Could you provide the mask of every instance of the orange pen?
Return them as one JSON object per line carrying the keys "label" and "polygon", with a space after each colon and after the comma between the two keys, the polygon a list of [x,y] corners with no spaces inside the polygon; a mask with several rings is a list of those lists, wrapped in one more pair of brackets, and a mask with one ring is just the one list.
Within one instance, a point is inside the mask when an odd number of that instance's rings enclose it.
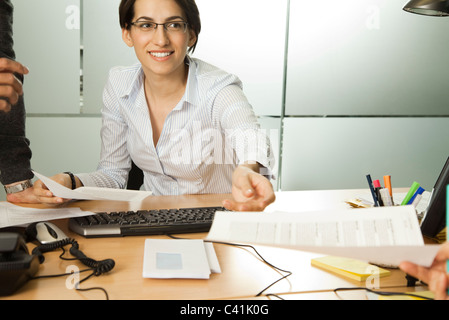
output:
{"label": "orange pen", "polygon": [[392,186],[391,183],[391,176],[389,175],[387,175],[382,178],[384,178],[384,182],[385,188],[387,188],[389,191],[391,198],[393,198]]}

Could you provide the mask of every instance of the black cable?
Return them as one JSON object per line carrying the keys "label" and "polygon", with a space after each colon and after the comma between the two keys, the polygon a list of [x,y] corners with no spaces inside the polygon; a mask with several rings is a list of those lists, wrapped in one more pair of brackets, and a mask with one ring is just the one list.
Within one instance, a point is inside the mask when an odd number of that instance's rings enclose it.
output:
{"label": "black cable", "polygon": [[[87,280],[94,275],[95,275],[95,271],[93,273],[83,279],[82,279],[75,284],[75,289],[78,291],[82,291],[99,290],[103,291],[106,297],[106,300],[109,300],[109,296],[107,292],[104,288],[100,287],[82,288],[79,287],[80,283],[81,283]],[[30,278],[30,280],[34,280],[41,279],[59,277],[72,275],[78,273],[86,272],[89,271],[93,271],[93,268],[88,268],[90,269],[86,269],[71,273],[66,273],[50,275],[43,275]],[[76,259],[63,259],[66,260],[78,260]]]}
{"label": "black cable", "polygon": [[280,300],[286,300],[280,296],[276,294],[267,294],[264,296],[268,297],[266,298],[275,297],[279,299]]}
{"label": "black cable", "polygon": [[[287,273],[287,275],[284,275],[279,279],[269,285],[257,294],[256,293],[256,297],[261,296],[264,292],[277,283],[282,280],[285,279],[291,275],[293,275],[291,271],[284,270],[280,268],[275,266],[266,260],[256,249],[256,248],[251,245],[241,244],[232,243],[216,241],[204,240],[204,242],[206,242],[220,244],[239,247],[244,247],[251,248],[260,258],[263,262],[274,269],[275,269],[281,272]],[[187,238],[181,238],[173,236],[174,235],[167,234],[167,236],[173,239],[183,239],[185,240]]]}
{"label": "black cable", "polygon": [[406,296],[418,298],[426,300],[435,300],[432,298],[430,298],[423,296],[415,294],[399,292],[394,292],[376,291],[363,287],[356,287],[352,288],[339,288],[333,289],[334,293],[338,295],[337,291],[361,290],[364,290],[368,292],[384,296]]}
{"label": "black cable", "polygon": [[32,254],[37,256],[41,265],[45,260],[44,253],[50,252],[63,247],[69,244],[72,244],[77,241],[67,238],[60,241],[55,242],[47,244],[43,244],[38,246],[33,249]]}
{"label": "black cable", "polygon": [[[99,276],[112,270],[115,266],[115,260],[109,259],[99,261],[89,258],[81,251],[79,249],[79,245],[77,241],[73,239],[66,239],[48,244],[41,245],[33,249],[32,254],[37,256],[41,264],[45,261],[44,253],[56,250],[60,248],[64,252],[58,257],[63,260],[78,260],[90,268],[76,272],[79,273],[88,271],[92,271],[92,273],[79,281],[75,285],[75,289],[78,291],[100,290],[104,292],[107,300],[109,300],[109,296],[106,290],[100,287],[96,287],[81,289],[78,285],[94,276]],[[64,273],[64,274],[40,276],[34,277],[31,279],[47,278],[65,276],[75,274],[73,273]],[[75,258],[66,258],[62,256],[66,253],[64,247],[69,244],[73,245],[72,246],[69,251]]]}
{"label": "black cable", "polygon": [[243,247],[247,247],[253,249],[256,254],[261,258],[261,260],[269,266],[281,272],[287,273],[287,275],[284,275],[280,278],[266,287],[256,295],[256,297],[261,296],[264,292],[277,283],[293,274],[292,273],[291,271],[284,270],[280,268],[275,266],[266,260],[253,246],[249,245],[242,244],[238,244],[223,242],[205,240],[205,242],[215,243],[220,244],[234,246]]}
{"label": "black cable", "polygon": [[103,261],[97,261],[86,256],[85,256],[83,252],[79,250],[79,244],[75,241],[70,249],[70,253],[77,258],[85,265],[92,268],[94,271],[95,276],[99,276],[112,270],[115,266],[115,261],[111,259],[101,260]]}
{"label": "black cable", "polygon": [[90,271],[93,269],[85,269],[76,272],[70,273],[66,273],[50,275],[42,275],[33,277],[29,280],[43,279],[41,278],[49,278],[60,277],[70,275],[77,273],[88,272],[86,271]]}

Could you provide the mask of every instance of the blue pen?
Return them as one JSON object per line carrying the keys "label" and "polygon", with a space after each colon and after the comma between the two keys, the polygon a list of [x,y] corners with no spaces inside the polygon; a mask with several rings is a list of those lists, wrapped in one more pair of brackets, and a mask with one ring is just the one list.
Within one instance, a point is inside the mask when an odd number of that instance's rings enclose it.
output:
{"label": "blue pen", "polygon": [[366,176],[368,183],[373,199],[375,208],[379,206],[379,204],[376,193],[374,189],[372,180],[370,174],[369,174]]}
{"label": "blue pen", "polygon": [[412,196],[414,195],[420,186],[419,183],[415,182],[414,181],[411,187],[402,202],[401,205],[407,205]]}
{"label": "blue pen", "polygon": [[422,195],[424,192],[426,190],[421,187],[418,188],[418,189],[412,197],[407,204],[407,205],[411,205],[415,199],[418,195]]}

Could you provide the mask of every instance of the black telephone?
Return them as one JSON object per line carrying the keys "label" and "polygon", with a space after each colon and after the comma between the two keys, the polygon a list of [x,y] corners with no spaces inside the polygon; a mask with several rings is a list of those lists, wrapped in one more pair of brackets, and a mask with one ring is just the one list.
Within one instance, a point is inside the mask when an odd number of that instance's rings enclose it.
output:
{"label": "black telephone", "polygon": [[[106,273],[110,271],[114,268],[115,264],[114,260],[110,259],[99,261],[89,258],[79,249],[79,245],[75,239],[71,239],[65,236],[60,230],[50,223],[44,222],[30,224],[23,233],[11,232],[0,232],[0,296],[6,296],[11,295],[28,281],[34,277],[38,270],[40,265],[46,260],[43,254],[71,244],[70,254],[92,270],[92,275],[98,276]],[[40,245],[34,248],[30,255],[26,242],[33,242],[37,241]],[[74,259],[61,257],[60,258],[64,260],[72,260]],[[89,276],[80,281],[88,280]]]}
{"label": "black telephone", "polygon": [[0,233],[0,296],[4,296],[11,295],[37,273],[40,264],[36,255],[30,255],[24,238],[20,234],[16,233],[4,232],[6,233]]}

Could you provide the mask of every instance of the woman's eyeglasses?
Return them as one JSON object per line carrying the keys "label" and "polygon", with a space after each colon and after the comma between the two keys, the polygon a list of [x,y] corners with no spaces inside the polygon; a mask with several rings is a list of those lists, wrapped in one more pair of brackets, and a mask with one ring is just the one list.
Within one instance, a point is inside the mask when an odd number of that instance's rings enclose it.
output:
{"label": "woman's eyeglasses", "polygon": [[139,30],[143,32],[149,32],[153,33],[157,30],[158,26],[163,26],[165,31],[169,33],[175,34],[180,33],[185,33],[187,29],[188,23],[184,21],[172,21],[164,23],[161,24],[150,21],[135,21],[137,22],[132,22],[131,25],[135,27]]}

